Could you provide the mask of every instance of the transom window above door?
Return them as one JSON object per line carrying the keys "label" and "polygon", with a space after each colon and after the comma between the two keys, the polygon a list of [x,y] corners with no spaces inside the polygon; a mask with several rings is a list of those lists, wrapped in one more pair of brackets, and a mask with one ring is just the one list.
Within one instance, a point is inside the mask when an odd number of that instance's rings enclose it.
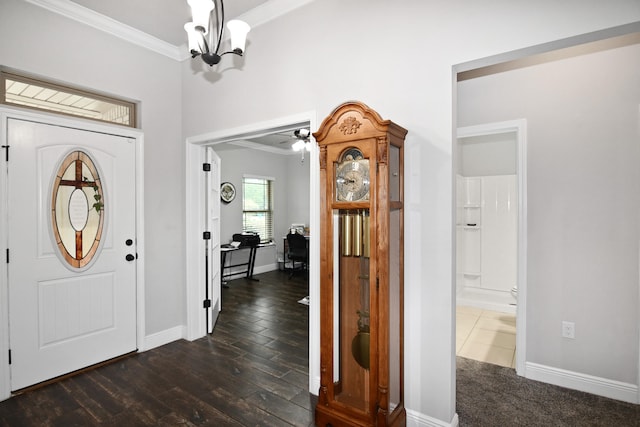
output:
{"label": "transom window above door", "polygon": [[72,88],[53,83],[16,74],[0,71],[0,103],[14,105],[72,116],[87,118],[94,120],[118,124],[135,128],[135,103],[108,97],[80,89]]}

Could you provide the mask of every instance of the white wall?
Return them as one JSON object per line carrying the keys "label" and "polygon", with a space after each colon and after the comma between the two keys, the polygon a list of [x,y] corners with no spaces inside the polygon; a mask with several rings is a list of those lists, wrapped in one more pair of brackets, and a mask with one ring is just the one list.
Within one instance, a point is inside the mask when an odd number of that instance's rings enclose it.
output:
{"label": "white wall", "polygon": [[505,175],[516,174],[517,144],[517,135],[514,131],[496,134],[468,137],[458,139],[460,150],[459,158],[460,160],[460,174],[466,177],[476,176],[497,175]]}
{"label": "white wall", "polygon": [[[411,345],[405,355],[405,395],[412,426],[416,423],[449,423],[455,420],[454,294],[452,284],[452,155],[453,113],[452,65],[634,21],[640,19],[640,6],[636,0],[621,0],[605,3],[595,0],[516,2],[506,0],[449,2],[406,0],[391,2],[379,0],[323,0],[313,2],[269,23],[252,29],[245,57],[239,69],[233,69],[225,59],[221,75],[202,74],[197,61],[184,63],[184,132],[187,137],[312,110],[318,111],[320,121],[342,102],[354,99],[362,101],[379,112],[383,118],[393,120],[409,130],[406,148],[406,247],[405,342]],[[310,352],[318,352],[318,342],[310,342]]]}
{"label": "white wall", "polygon": [[0,0],[0,65],[97,91],[138,101],[141,127],[144,132],[145,154],[145,221],[146,253],[140,255],[145,257],[146,293],[146,334],[150,335],[185,323],[184,260],[180,254],[184,252],[184,152],[181,128],[181,106],[180,65],[172,60],[20,0]]}
{"label": "white wall", "polygon": [[[640,307],[639,302],[639,230],[640,195],[638,191],[640,154],[638,139],[640,100],[640,37],[636,37],[634,44],[569,58],[458,83],[458,118],[461,126],[519,118],[527,118],[528,172],[528,226],[527,361],[556,368],[629,384],[638,384]],[[576,339],[569,340],[561,338],[561,324],[563,320],[576,322]]]}
{"label": "white wall", "polygon": [[309,225],[310,211],[309,195],[310,175],[310,164],[311,162],[309,153],[305,153],[304,162],[300,153],[287,156],[287,167],[288,177],[286,217],[289,225],[294,223]]}

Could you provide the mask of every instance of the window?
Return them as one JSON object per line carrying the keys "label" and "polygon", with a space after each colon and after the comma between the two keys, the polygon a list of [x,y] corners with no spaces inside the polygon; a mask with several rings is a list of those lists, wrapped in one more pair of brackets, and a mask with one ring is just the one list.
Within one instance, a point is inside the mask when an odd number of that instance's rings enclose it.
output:
{"label": "window", "polygon": [[258,233],[262,242],[273,241],[273,179],[254,177],[243,177],[243,232],[253,232]]}
{"label": "window", "polygon": [[93,93],[19,75],[9,73],[2,71],[0,75],[0,103],[9,104],[57,113],[123,125],[135,128],[135,104],[122,100],[107,97]]}

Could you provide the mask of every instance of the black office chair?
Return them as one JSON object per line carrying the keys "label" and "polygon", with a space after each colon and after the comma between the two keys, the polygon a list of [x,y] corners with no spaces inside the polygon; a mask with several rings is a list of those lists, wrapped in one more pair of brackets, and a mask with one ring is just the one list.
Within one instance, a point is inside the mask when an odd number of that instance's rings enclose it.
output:
{"label": "black office chair", "polygon": [[308,257],[307,243],[306,239],[303,235],[296,233],[290,233],[287,235],[288,255],[287,253],[288,259],[292,261],[292,268],[290,273],[289,278],[291,278],[296,269],[296,262],[302,263],[302,267],[305,271],[307,269]]}

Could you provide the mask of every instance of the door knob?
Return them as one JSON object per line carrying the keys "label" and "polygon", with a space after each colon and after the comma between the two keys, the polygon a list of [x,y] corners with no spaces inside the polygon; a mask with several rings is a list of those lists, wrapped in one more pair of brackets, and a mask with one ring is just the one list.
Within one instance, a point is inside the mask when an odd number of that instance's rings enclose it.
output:
{"label": "door knob", "polygon": [[135,258],[135,256],[131,254],[127,254],[125,258],[126,258],[127,261],[133,261]]}

